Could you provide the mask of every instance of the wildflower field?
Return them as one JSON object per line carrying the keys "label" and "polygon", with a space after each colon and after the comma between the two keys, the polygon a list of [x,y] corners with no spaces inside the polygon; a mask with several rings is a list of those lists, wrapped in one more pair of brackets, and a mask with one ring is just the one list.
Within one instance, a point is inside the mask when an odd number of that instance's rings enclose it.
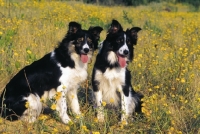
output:
{"label": "wildflower field", "polygon": [[[7,82],[21,69],[25,66],[42,57],[47,53],[53,50],[65,35],[68,29],[68,22],[75,21],[81,23],[83,28],[87,29],[91,26],[99,25],[105,29],[101,34],[101,41],[105,38],[107,30],[113,18],[121,23],[124,29],[134,26],[143,28],[138,34],[138,43],[135,47],[135,56],[133,61],[128,65],[132,75],[132,84],[135,90],[140,92],[144,95],[142,112],[144,113],[143,118],[139,115],[135,115],[135,119],[127,125],[118,122],[117,115],[112,113],[112,111],[105,110],[106,120],[103,124],[98,122],[91,107],[86,103],[82,103],[81,109],[83,116],[81,117],[70,114],[73,121],[66,125],[60,122],[56,114],[42,114],[35,123],[30,124],[25,122],[19,121],[11,122],[0,118],[0,133],[8,134],[37,133],[69,133],[74,134],[78,133],[107,134],[131,134],[138,133],[153,134],[157,133],[180,134],[200,134],[200,37],[200,12],[190,12],[190,6],[178,4],[177,5],[162,3],[158,4],[154,3],[147,6],[130,7],[118,6],[109,7],[96,5],[87,5],[80,2],[67,1],[41,0],[0,0],[0,92],[3,90]],[[86,95],[92,88],[90,84],[91,72],[97,51],[94,54],[94,59],[89,65],[88,71],[89,75],[88,79],[79,90]],[[165,8],[170,8],[170,12],[166,11]],[[54,109],[54,104],[52,104],[50,109]]]}

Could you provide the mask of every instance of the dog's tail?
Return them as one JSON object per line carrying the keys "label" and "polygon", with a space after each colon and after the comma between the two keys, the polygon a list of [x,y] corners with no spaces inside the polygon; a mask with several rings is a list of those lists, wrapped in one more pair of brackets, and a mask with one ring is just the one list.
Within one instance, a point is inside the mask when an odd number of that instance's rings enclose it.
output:
{"label": "dog's tail", "polygon": [[144,97],[141,93],[137,92],[136,91],[133,95],[134,99],[136,100],[135,105],[136,103],[135,108],[135,112],[140,113],[142,112],[142,102],[143,104],[142,98]]}
{"label": "dog's tail", "polygon": [[131,87],[130,87],[132,95],[133,99],[134,97],[135,108],[135,112],[140,113],[142,112],[142,102],[143,104],[142,98],[145,96],[143,94],[139,92],[135,92],[133,88]]}

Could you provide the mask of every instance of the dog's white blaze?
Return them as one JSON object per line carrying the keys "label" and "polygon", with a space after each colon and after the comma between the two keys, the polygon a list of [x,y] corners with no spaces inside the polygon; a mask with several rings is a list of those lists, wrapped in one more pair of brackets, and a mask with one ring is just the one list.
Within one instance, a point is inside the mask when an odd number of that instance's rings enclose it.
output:
{"label": "dog's white blaze", "polygon": [[104,41],[103,41],[99,43],[99,52],[97,53],[100,53],[102,49]]}
{"label": "dog's white blaze", "polygon": [[32,94],[32,92],[29,96],[22,98],[25,100],[27,100],[28,106],[26,110],[25,110],[23,114],[20,118],[20,119],[31,123],[35,121],[40,114],[42,110],[42,104],[40,100],[40,97],[36,94]]}
{"label": "dog's white blaze", "polygon": [[84,48],[88,48],[89,50],[89,46],[86,42],[83,46],[83,50]]}
{"label": "dog's white blaze", "polygon": [[124,43],[122,47],[120,47],[119,51],[118,51],[120,55],[125,55],[123,54],[124,50],[125,50],[129,51],[128,47],[126,43],[126,35],[124,33]]}
{"label": "dog's white blaze", "polygon": [[106,69],[105,73],[103,73],[100,71],[96,70],[95,80],[100,81],[101,81],[99,85],[99,90],[101,90],[102,94],[102,100],[106,102],[108,104],[114,105],[118,107],[121,102],[120,103],[120,98],[117,93],[118,91],[122,89],[122,86],[120,85],[124,85],[125,81],[125,69],[123,68],[115,68],[111,69]]}
{"label": "dog's white blaze", "polygon": [[112,52],[109,52],[107,59],[110,63],[111,64],[113,64],[117,62],[118,61],[117,57],[115,53],[111,51]]}

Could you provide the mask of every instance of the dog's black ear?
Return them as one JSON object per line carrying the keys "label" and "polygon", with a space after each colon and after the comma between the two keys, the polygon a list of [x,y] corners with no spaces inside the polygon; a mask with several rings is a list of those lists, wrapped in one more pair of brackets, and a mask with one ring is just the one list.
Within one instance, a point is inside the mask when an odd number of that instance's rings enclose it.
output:
{"label": "dog's black ear", "polygon": [[98,26],[93,27],[91,26],[88,31],[93,35],[96,41],[99,41],[100,37],[100,34],[103,29],[102,27]]}
{"label": "dog's black ear", "polygon": [[94,44],[94,49],[95,51],[98,47],[98,42],[100,38],[100,34],[103,29],[102,27],[98,26],[93,27],[91,26],[88,30],[92,35],[93,36]]}
{"label": "dog's black ear", "polygon": [[126,32],[128,32],[132,38],[133,40],[133,44],[136,45],[137,43],[138,34],[137,33],[141,30],[143,30],[139,27],[133,27],[129,30],[128,28]]}
{"label": "dog's black ear", "polygon": [[113,19],[111,24],[110,28],[109,28],[107,33],[110,34],[115,34],[115,33],[123,31],[123,29],[121,25],[118,21]]}
{"label": "dog's black ear", "polygon": [[77,31],[81,29],[81,25],[79,23],[75,22],[70,22],[69,25],[68,34],[67,32],[68,35],[76,33]]}

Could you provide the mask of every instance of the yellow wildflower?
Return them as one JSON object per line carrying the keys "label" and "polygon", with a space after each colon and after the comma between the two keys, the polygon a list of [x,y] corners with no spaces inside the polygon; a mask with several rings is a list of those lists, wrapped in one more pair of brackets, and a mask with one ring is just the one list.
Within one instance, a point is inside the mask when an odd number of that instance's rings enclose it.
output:
{"label": "yellow wildflower", "polygon": [[142,54],[138,54],[138,57],[142,58],[144,56]]}
{"label": "yellow wildflower", "polygon": [[76,119],[79,119],[81,117],[78,115],[77,114]]}
{"label": "yellow wildflower", "polygon": [[17,54],[15,51],[14,56],[18,56],[18,52]]}
{"label": "yellow wildflower", "polygon": [[70,120],[68,124],[70,125],[72,125],[75,124],[71,121]]}
{"label": "yellow wildflower", "polygon": [[158,86],[154,86],[154,88],[158,89],[161,88],[157,85]]}
{"label": "yellow wildflower", "polygon": [[112,97],[110,100],[110,103],[114,103],[114,99]]}
{"label": "yellow wildflower", "polygon": [[58,129],[56,128],[54,128],[53,131],[53,133],[56,133],[54,134],[58,133]]}
{"label": "yellow wildflower", "polygon": [[44,103],[45,101],[45,100],[43,96],[40,100],[40,102]]}
{"label": "yellow wildflower", "polygon": [[81,128],[85,131],[88,132],[89,131],[85,125],[84,124]]}
{"label": "yellow wildflower", "polygon": [[30,107],[28,100],[25,104],[25,107],[28,108],[29,108],[29,105]]}
{"label": "yellow wildflower", "polygon": [[71,127],[67,126],[64,128],[68,131],[71,129],[69,128]]}
{"label": "yellow wildflower", "polygon": [[64,85],[61,87],[64,89],[66,89],[66,86]]}
{"label": "yellow wildflower", "polygon": [[55,99],[58,100],[59,100],[62,94],[61,92],[57,92],[55,96]]}
{"label": "yellow wildflower", "polygon": [[48,117],[45,115],[40,115],[38,119],[41,120],[46,120]]}
{"label": "yellow wildflower", "polygon": [[0,120],[0,124],[3,123],[3,119],[1,117]]}
{"label": "yellow wildflower", "polygon": [[126,125],[127,123],[124,119],[121,123],[122,125]]}
{"label": "yellow wildflower", "polygon": [[56,109],[56,105],[54,103],[51,107],[52,110],[55,110]]}
{"label": "yellow wildflower", "polygon": [[102,105],[105,107],[106,106],[106,102],[104,101],[102,101]]}
{"label": "yellow wildflower", "polygon": [[173,87],[170,88],[173,90],[175,90],[175,88]]}
{"label": "yellow wildflower", "polygon": [[185,79],[183,77],[181,80],[181,83],[185,83]]}
{"label": "yellow wildflower", "polygon": [[29,54],[33,53],[29,50],[27,50],[27,53]]}
{"label": "yellow wildflower", "polygon": [[98,118],[94,118],[94,122],[97,123],[98,122]]}
{"label": "yellow wildflower", "polygon": [[93,131],[92,134],[100,134],[100,132],[97,132]]}

